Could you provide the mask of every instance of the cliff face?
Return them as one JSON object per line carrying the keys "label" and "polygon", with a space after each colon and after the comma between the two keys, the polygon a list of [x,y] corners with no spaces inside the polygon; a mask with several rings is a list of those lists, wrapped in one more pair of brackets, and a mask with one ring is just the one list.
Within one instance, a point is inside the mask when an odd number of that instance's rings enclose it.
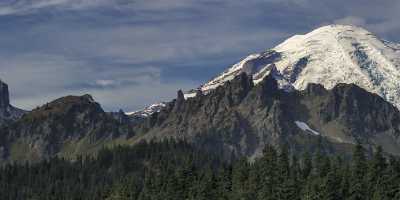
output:
{"label": "cliff face", "polygon": [[9,102],[9,96],[8,85],[0,81],[0,109],[2,109],[2,110],[8,107],[10,103]]}
{"label": "cliff face", "polygon": [[1,81],[0,82],[0,126],[4,125],[12,121],[19,119],[24,113],[24,111],[20,109],[16,108],[11,105],[10,106],[9,92],[8,85],[5,83]]}
{"label": "cliff face", "polygon": [[163,110],[136,128],[138,132],[143,132],[142,139],[153,139],[178,138],[190,141],[202,148],[211,148],[228,156],[232,154],[253,157],[260,155],[265,144],[271,144],[276,146],[287,145],[294,151],[312,150],[321,146],[327,153],[344,152],[349,152],[351,146],[358,142],[362,143],[370,150],[378,145],[383,146],[386,151],[396,154],[400,154],[400,142],[398,138],[400,131],[400,113],[393,105],[385,101],[377,95],[368,92],[352,84],[340,84],[330,90],[316,84],[311,84],[303,91],[286,92],[279,89],[276,80],[271,76],[266,77],[262,82],[254,86],[252,79],[243,73],[239,76],[212,91],[207,95],[198,95],[194,98],[183,100],[178,92],[178,98]]}

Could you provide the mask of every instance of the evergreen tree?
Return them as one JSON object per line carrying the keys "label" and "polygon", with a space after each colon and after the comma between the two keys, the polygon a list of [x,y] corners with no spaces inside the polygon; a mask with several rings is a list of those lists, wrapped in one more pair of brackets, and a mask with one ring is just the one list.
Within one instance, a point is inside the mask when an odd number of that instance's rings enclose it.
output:
{"label": "evergreen tree", "polygon": [[219,200],[228,200],[230,199],[230,195],[232,191],[232,190],[231,169],[224,166],[219,170],[218,177],[218,184],[217,182],[218,188],[218,195],[217,195]]}
{"label": "evergreen tree", "polygon": [[312,160],[311,156],[309,152],[308,152],[304,154],[303,157],[303,158],[302,175],[303,179],[307,179],[308,177],[311,173],[313,168],[312,164]]}
{"label": "evergreen tree", "polygon": [[338,182],[338,178],[337,178],[335,173],[332,169],[332,171],[330,171],[324,179],[324,181],[322,187],[321,196],[322,196],[324,200],[339,200],[341,199],[339,195],[340,194],[340,190]]}
{"label": "evergreen tree", "polygon": [[379,146],[376,150],[369,165],[367,177],[368,179],[367,184],[368,182],[368,190],[367,192],[370,197],[374,196],[379,195],[379,197],[383,198],[381,192],[381,186],[376,186],[382,184],[383,184],[382,176],[383,176],[386,169],[387,164],[382,152],[382,148]]}
{"label": "evergreen tree", "polygon": [[353,155],[353,159],[351,171],[352,172],[350,182],[349,199],[352,200],[362,200],[366,199],[367,195],[366,194],[366,186],[364,178],[367,170],[366,171],[367,167],[366,160],[363,148],[360,144],[357,144],[354,151]]}
{"label": "evergreen tree", "polygon": [[381,174],[381,176],[378,180],[380,181],[376,184],[376,186],[375,190],[381,190],[378,192],[384,193],[386,198],[391,199],[397,199],[400,195],[400,166],[398,161],[399,160],[390,155],[389,162],[389,163],[386,168]]}
{"label": "evergreen tree", "polygon": [[259,186],[260,184],[260,189],[258,192],[258,199],[268,200],[277,199],[277,185],[279,180],[277,179],[278,173],[277,153],[276,150],[271,146],[267,145],[264,150],[264,154],[263,156],[259,161],[259,175],[260,179]]}
{"label": "evergreen tree", "polygon": [[297,194],[297,190],[296,188],[294,179],[290,176],[290,168],[288,151],[287,146],[283,147],[280,154],[279,153],[278,162],[278,172],[277,177],[278,181],[277,190],[277,199],[282,200],[294,200],[298,198],[300,196]]}
{"label": "evergreen tree", "polygon": [[350,192],[349,187],[350,187],[350,183],[349,178],[351,175],[350,168],[347,164],[346,167],[345,165],[341,171],[340,176],[340,189],[339,194],[341,198],[341,199],[345,199],[345,197],[348,197]]}
{"label": "evergreen tree", "polygon": [[248,198],[248,187],[249,169],[249,165],[246,159],[242,159],[238,161],[237,161],[233,167],[232,176],[232,193],[231,197],[232,199],[241,200],[247,200]]}

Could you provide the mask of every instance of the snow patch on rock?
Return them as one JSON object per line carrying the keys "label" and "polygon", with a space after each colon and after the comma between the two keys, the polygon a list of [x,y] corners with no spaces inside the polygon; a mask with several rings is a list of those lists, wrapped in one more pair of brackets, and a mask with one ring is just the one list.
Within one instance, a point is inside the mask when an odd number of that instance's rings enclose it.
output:
{"label": "snow patch on rock", "polygon": [[164,103],[157,103],[146,107],[142,110],[131,112],[126,112],[125,114],[129,116],[135,116],[148,117],[157,112],[159,112],[167,105]]}
{"label": "snow patch on rock", "polygon": [[197,96],[197,93],[195,92],[191,93],[185,93],[184,96],[185,100],[189,98],[193,98]]}
{"label": "snow patch on rock", "polygon": [[312,129],[304,122],[299,121],[295,121],[295,123],[297,126],[298,127],[302,130],[308,132],[309,132],[315,135],[321,135],[320,133]]}

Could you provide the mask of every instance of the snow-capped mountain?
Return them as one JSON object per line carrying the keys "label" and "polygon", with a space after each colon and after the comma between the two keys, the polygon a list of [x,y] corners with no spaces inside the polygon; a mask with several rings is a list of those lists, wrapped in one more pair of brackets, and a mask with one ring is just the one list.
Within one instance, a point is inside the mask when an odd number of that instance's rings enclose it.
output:
{"label": "snow-capped mountain", "polygon": [[[310,83],[317,83],[322,84],[325,88],[330,89],[339,83],[353,83],[365,89],[370,92],[375,93],[394,105],[400,109],[400,44],[393,43],[379,39],[375,35],[360,27],[345,25],[329,25],[317,29],[305,35],[296,35],[288,39],[279,45],[271,49],[264,52],[250,55],[201,87],[200,88],[203,93],[207,93],[233,78],[243,72],[253,76],[253,80],[256,85],[259,82],[268,74],[272,72],[274,76],[278,81],[280,87],[288,90],[292,89],[303,90]],[[194,94],[189,93],[184,96],[192,97]]]}

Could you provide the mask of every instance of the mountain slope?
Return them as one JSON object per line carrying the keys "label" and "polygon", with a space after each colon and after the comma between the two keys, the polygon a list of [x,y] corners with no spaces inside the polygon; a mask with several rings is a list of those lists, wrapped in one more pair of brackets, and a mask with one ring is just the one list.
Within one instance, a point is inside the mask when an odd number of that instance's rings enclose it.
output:
{"label": "mountain slope", "polygon": [[350,147],[359,142],[363,144],[371,150],[380,144],[388,152],[400,155],[400,113],[395,107],[377,95],[368,92],[353,84],[340,84],[329,90],[318,84],[310,84],[304,91],[294,91],[289,93],[278,88],[278,84],[274,77],[269,75],[254,87],[253,80],[243,73],[214,90],[210,91],[208,95],[198,95],[194,98],[184,99],[183,94],[179,94],[176,100],[165,109],[148,120],[136,129],[138,133],[143,132],[141,139],[152,140],[162,140],[166,138],[178,138],[187,140],[202,148],[213,149],[217,152],[221,152],[228,157],[232,154],[251,157],[258,157],[267,143],[275,146],[288,145],[295,152],[301,152],[305,150],[314,150],[320,145],[325,152],[336,153],[350,153]]}
{"label": "mountain slope", "polygon": [[84,95],[82,96],[68,96],[57,99],[38,108],[26,114],[20,119],[0,129],[0,160],[17,161],[36,161],[46,159],[57,155],[60,156],[73,159],[78,155],[95,153],[103,147],[109,144],[116,143],[117,138],[127,138],[132,132],[129,125],[123,122],[116,120],[111,114],[105,113],[99,104],[95,102],[90,95]]}
{"label": "mountain slope", "polygon": [[114,115],[104,112],[98,103],[94,102],[91,96],[69,96],[58,99],[28,113],[18,120],[0,129],[0,163],[12,161],[37,161],[57,156],[74,159],[79,155],[86,154],[94,155],[102,148],[117,145],[134,145],[143,140],[164,140],[170,138],[190,142],[196,147],[223,155],[227,160],[233,155],[253,158],[260,156],[266,144],[278,147],[286,144],[294,154],[306,151],[315,151],[318,147],[327,153],[337,153],[349,155],[357,142],[361,143],[370,151],[379,145],[386,151],[400,156],[400,112],[394,106],[375,94],[368,92],[353,84],[340,84],[329,90],[318,84],[310,84],[305,90],[289,92],[278,88],[278,83],[273,75],[269,75],[255,86],[251,76],[242,73],[235,78],[205,95],[199,92],[196,97],[185,99],[183,92],[179,90],[177,99],[165,104],[165,108],[138,122],[133,123],[128,120],[117,120]]}
{"label": "mountain slope", "polygon": [[265,52],[257,54],[253,54],[228,69],[219,76],[199,88],[206,93],[227,81],[232,79],[242,72],[252,75],[255,83],[259,82],[268,74],[273,71],[278,80],[281,88],[302,90],[306,88],[309,83],[318,83],[329,89],[340,83],[353,83],[365,89],[370,92],[376,93],[399,108],[400,104],[400,45],[393,43],[381,40],[371,33],[360,27],[339,25],[329,25],[317,29],[305,35],[295,35],[274,48]]}

